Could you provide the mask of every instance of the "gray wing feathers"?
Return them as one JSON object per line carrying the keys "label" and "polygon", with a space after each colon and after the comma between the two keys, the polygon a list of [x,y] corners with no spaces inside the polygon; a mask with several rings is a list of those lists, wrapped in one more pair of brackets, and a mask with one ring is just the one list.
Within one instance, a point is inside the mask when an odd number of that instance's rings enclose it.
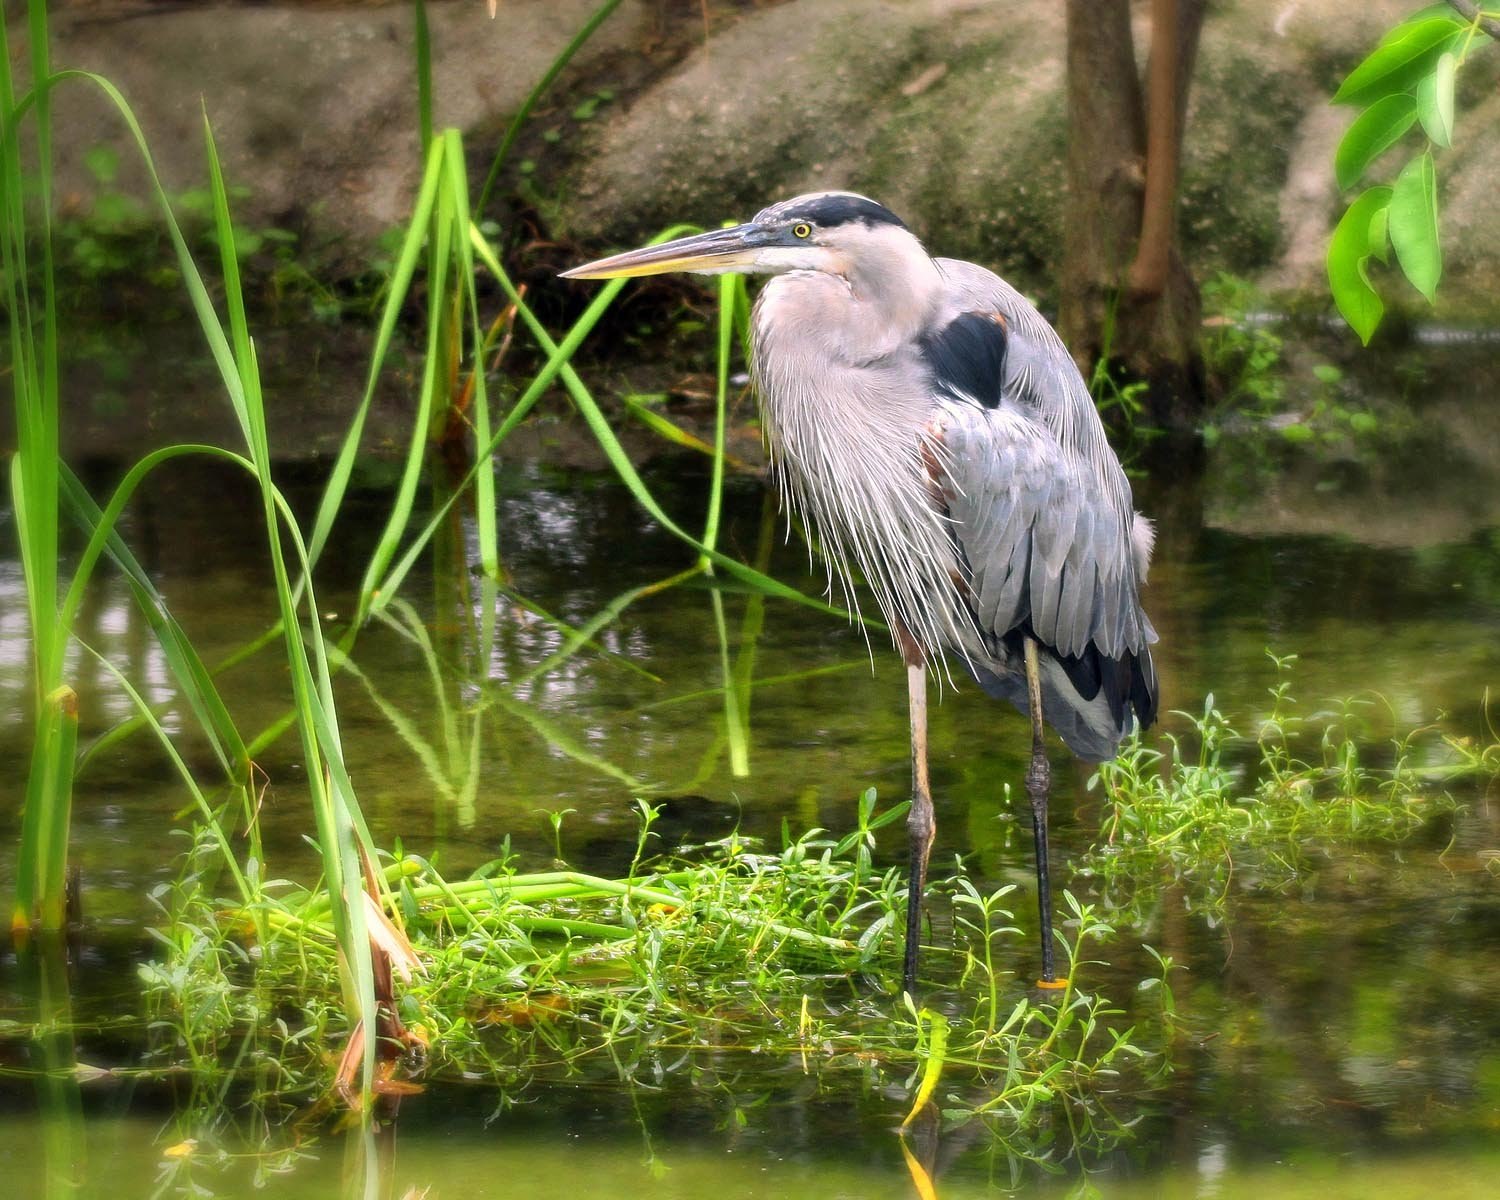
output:
{"label": "gray wing feathers", "polygon": [[1152,636],[1138,605],[1129,526],[1109,501],[1090,488],[1086,464],[1061,450],[1052,438],[1011,407],[988,410],[953,403],[943,408],[945,468],[952,485],[946,497],[954,536],[969,565],[971,593],[981,632],[999,637],[1028,622],[1040,641],[1066,656],[1080,656],[1091,642],[1111,659],[1141,649]]}
{"label": "gray wing feathers", "polygon": [[993,408],[942,402],[946,469],[954,484],[948,505],[955,536],[970,565],[976,612],[983,633],[999,637],[1028,621],[1035,635],[1061,655],[1080,656],[1091,642],[1110,659],[1141,650],[1156,637],[1137,600],[1141,569],[1132,532],[1136,521],[1128,482],[1108,445],[1086,386],[1054,330],[1026,299],[992,273],[971,263],[939,258],[957,311],[996,311],[1005,317],[1006,345],[1001,405]]}

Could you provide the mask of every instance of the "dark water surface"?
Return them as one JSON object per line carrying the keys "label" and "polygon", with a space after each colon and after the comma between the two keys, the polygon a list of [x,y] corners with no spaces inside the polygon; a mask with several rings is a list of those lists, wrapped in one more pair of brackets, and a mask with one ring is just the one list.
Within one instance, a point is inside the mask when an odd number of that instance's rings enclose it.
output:
{"label": "dark water surface", "polygon": [[[1104,950],[1103,990],[1125,1000],[1151,971],[1140,943],[1170,951],[1184,1034],[1170,1079],[1117,1102],[1135,1137],[1086,1161],[1107,1196],[1494,1195],[1500,1158],[1500,808],[1473,786],[1455,791],[1465,807],[1399,848],[1321,850],[1289,884],[1239,883],[1222,918],[1189,912],[1168,893]],[[787,604],[725,597],[732,652],[754,651],[749,775],[733,776],[723,732],[719,655],[709,591],[688,585],[639,598],[590,649],[530,678],[562,641],[555,629],[507,605],[491,660],[476,663],[464,636],[467,545],[449,551],[457,572],[420,568],[391,624],[371,625],[354,649],[362,678],[338,681],[346,753],[376,840],[436,856],[450,878],[496,856],[507,833],[532,868],[551,863],[549,813],[567,809],[560,840],[570,863],[602,874],[624,870],[634,842],[634,798],[665,802],[664,835],[702,841],[738,827],[775,842],[782,827],[852,829],[858,793],[873,785],[887,804],[906,796],[905,673],[886,645],[839,622]],[[1159,633],[1164,709],[1200,710],[1208,692],[1238,730],[1253,732],[1268,711],[1276,670],[1264,651],[1298,655],[1292,688],[1307,715],[1356,697],[1368,755],[1379,761],[1391,734],[1439,719],[1453,735],[1485,738],[1484,690],[1500,682],[1500,412],[1476,381],[1481,364],[1459,357],[1426,375],[1424,436],[1397,453],[1333,447],[1287,459],[1276,445],[1228,433],[1204,466],[1162,456],[1137,484],[1137,502],[1160,526],[1148,606]],[[481,1081],[407,1100],[393,1144],[329,1134],[269,1180],[281,1195],[536,1195],[911,1196],[895,1130],[909,1101],[904,1079],[874,1072],[808,1076],[797,1063],[765,1061],[632,1092],[606,1079],[538,1088],[500,1115]],[[72,976],[80,1021],[131,1010],[154,887],[175,878],[173,830],[189,822],[181,783],[144,737],[100,753],[79,783],[73,829],[86,923]],[[608,475],[525,464],[503,470],[500,522],[506,567],[516,592],[576,626],[616,597],[692,564]],[[262,632],[274,607],[252,493],[215,470],[183,466],[163,475],[134,510],[127,536],[209,663]],[[1029,735],[1022,719],[961,683],[931,714],[939,857],[960,854],[989,883],[1030,880],[1030,836],[1017,803]],[[49,1187],[41,1169],[48,1135],[23,1074],[0,1074],[0,1195],[150,1195],[176,1133],[163,1092],[115,1080],[84,1084],[87,1152],[77,1191]],[[28,741],[23,589],[9,520],[0,523],[0,713],[0,882],[9,890]],[[169,673],[119,581],[105,580],[85,610],[80,637],[124,669],[153,703],[172,701]],[[731,485],[724,545],[805,591],[821,586],[752,478]],[[286,737],[258,759],[268,776],[265,846],[275,874],[307,878],[312,864],[295,741]],[[334,623],[348,610],[389,493],[387,468],[372,463],[323,572],[319,601]],[[1087,774],[1055,754],[1055,875],[1086,891],[1065,865],[1099,834]],[[977,1195],[1012,1182],[1004,1157],[961,1130],[932,1144],[941,1196]],[[281,715],[286,673],[275,647],[227,674],[223,688],[242,730],[258,730]],[[698,460],[671,457],[652,464],[647,479],[673,514],[698,525],[707,476]],[[77,670],[85,742],[132,711],[106,673],[80,652]],[[193,1172],[216,1195],[252,1194],[266,1161]],[[11,955],[0,961],[0,1021],[26,1021]],[[84,1062],[117,1067],[131,1040],[100,1034],[79,1048]],[[1080,1185],[1072,1163],[1060,1180],[1026,1169],[1023,1190],[1059,1196]],[[288,467],[288,490],[306,512],[316,500],[317,468]],[[172,715],[192,762],[210,762],[187,717]],[[0,1067],[17,1067],[24,1055],[0,1042]],[[1186,718],[1165,715],[1163,729],[1184,735]],[[899,837],[882,842],[886,861],[899,860]]]}

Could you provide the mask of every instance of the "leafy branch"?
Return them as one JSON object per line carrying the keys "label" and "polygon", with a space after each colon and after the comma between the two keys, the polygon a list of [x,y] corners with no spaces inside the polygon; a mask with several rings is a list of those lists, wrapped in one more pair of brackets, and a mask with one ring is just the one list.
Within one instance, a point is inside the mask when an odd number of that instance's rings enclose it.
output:
{"label": "leafy branch", "polygon": [[1362,110],[1346,132],[1333,157],[1339,190],[1347,193],[1359,185],[1375,162],[1417,128],[1424,143],[1403,166],[1392,184],[1371,185],[1350,201],[1332,236],[1327,253],[1327,271],[1332,295],[1342,316],[1367,345],[1386,308],[1369,275],[1371,259],[1388,266],[1392,249],[1402,274],[1432,304],[1444,265],[1438,227],[1437,171],[1434,150],[1452,146],[1455,85],[1458,72],[1478,43],[1489,43],[1500,30],[1500,12],[1489,12],[1466,0],[1449,0],[1448,4],[1431,5],[1388,32],[1372,52],[1349,73],[1333,97],[1333,103],[1356,106]]}

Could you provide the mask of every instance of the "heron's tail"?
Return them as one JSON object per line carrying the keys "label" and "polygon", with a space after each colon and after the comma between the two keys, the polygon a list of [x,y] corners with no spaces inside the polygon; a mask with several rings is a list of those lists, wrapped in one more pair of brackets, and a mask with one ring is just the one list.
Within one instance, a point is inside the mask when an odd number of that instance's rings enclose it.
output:
{"label": "heron's tail", "polygon": [[[1138,724],[1143,729],[1150,726],[1157,716],[1158,686],[1155,668],[1148,647],[1110,659],[1091,645],[1081,657],[1061,656],[1044,645],[1040,645],[1039,663],[1041,676],[1043,716],[1073,753],[1087,762],[1103,762],[1115,757],[1120,741]],[[1024,715],[1030,715],[1020,634],[1012,634],[999,645],[1000,654],[986,661],[970,661],[969,667],[980,686],[991,696],[1009,701]]]}

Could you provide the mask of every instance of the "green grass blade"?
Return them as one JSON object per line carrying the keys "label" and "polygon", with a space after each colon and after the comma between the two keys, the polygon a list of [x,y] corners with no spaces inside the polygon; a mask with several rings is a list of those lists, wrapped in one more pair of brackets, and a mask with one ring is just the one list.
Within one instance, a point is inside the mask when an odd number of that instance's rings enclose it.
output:
{"label": "green grass blade", "polygon": [[[373,847],[344,762],[319,611],[312,592],[310,564],[301,534],[271,477],[271,457],[256,354],[243,321],[243,303],[237,295],[229,300],[235,351],[235,379],[255,475],[258,481],[294,699],[325,877],[335,901],[331,910],[343,957],[343,979],[351,1018],[373,1034],[377,1018],[371,945],[365,923],[359,843],[373,860]],[[211,129],[204,127],[221,263],[226,287],[239,291],[235,244],[225,183],[218,165]],[[368,1098],[374,1085],[375,1039],[367,1036],[362,1065],[362,1092]],[[283,527],[301,568],[301,584],[294,590],[283,550]],[[307,602],[308,627],[305,635],[297,619],[299,593]]]}
{"label": "green grass blade", "polygon": [[[716,454],[713,445],[690,433],[660,414],[642,396],[629,394],[620,397],[620,402],[625,408],[628,414],[665,440],[677,446],[695,451],[711,458]],[[748,464],[726,453],[723,459],[725,465],[747,471],[751,469]]]}
{"label": "green grass blade", "polygon": [[426,242],[442,174],[441,156],[429,156],[414,208],[387,290],[371,353],[371,359],[362,396],[333,466],[320,503],[309,542],[309,559],[315,564],[321,555],[346,495],[364,428],[382,369],[393,341],[397,324]]}
{"label": "green grass blade", "polygon": [[[43,0],[29,0],[28,31],[31,76],[41,85],[19,104],[15,104],[7,23],[0,13],[0,103],[0,127],[4,228],[0,228],[8,315],[10,362],[17,437],[10,480],[26,593],[32,664],[33,753],[25,787],[12,927],[19,938],[36,919],[44,932],[62,928],[77,725],[77,696],[65,683],[66,626],[58,620],[56,602],[59,588],[58,497],[59,432],[57,312],[52,238],[51,73],[47,8]],[[21,154],[20,120],[34,107],[32,142],[36,164],[29,183],[37,192],[30,206]],[[35,310],[27,248],[29,242],[40,248],[40,314]]]}
{"label": "green grass blade", "polygon": [[425,159],[430,149],[434,133],[433,115],[432,64],[430,29],[424,0],[413,0],[414,32],[414,58],[416,71],[419,130],[421,151]]}
{"label": "green grass blade", "polygon": [[534,407],[623,287],[625,281],[617,280],[603,288],[562,341],[549,352],[548,360],[515,403],[504,419],[478,451],[475,462],[435,511],[421,531],[374,590],[371,613],[379,611],[385,598],[395,594],[451,509],[493,453]]}
{"label": "green grass blade", "polygon": [[449,139],[434,140],[431,155],[441,172],[428,245],[428,325],[425,358],[410,442],[393,505],[367,565],[360,591],[356,625],[367,619],[382,589],[382,582],[411,521],[416,494],[426,456],[434,413],[446,407],[448,378],[443,368],[449,274],[453,267],[457,207],[467,204],[460,188],[456,195],[452,172],[442,170],[443,161],[451,153]]}
{"label": "green grass blade", "polygon": [[[485,378],[484,351],[486,340],[480,317],[472,246],[466,234],[472,219],[468,205],[466,162],[461,137],[455,129],[445,131],[448,191],[453,201],[453,241],[473,352],[471,367],[472,393],[470,409],[476,447],[488,445],[491,436],[489,404]],[[478,471],[474,476],[476,529],[481,565],[487,580],[492,583],[500,577],[493,453],[475,454]],[[486,657],[493,638],[496,593],[491,588],[486,594],[482,633]]]}
{"label": "green grass blade", "polygon": [[716,548],[722,505],[726,433],[728,384],[734,340],[735,286],[735,275],[725,275],[718,280],[718,339],[716,364],[715,429],[708,509],[702,541],[710,553]]}
{"label": "green grass blade", "polygon": [[[716,387],[715,431],[708,507],[702,541],[709,554],[716,548],[722,507],[727,410],[728,383],[734,343],[734,319],[736,304],[735,276],[726,274],[719,280],[718,333]],[[718,645],[723,692],[724,725],[732,777],[744,778],[750,775],[748,714],[741,709],[742,694],[735,682],[721,593],[715,588],[710,597]],[[706,555],[699,561],[711,575],[713,567]]]}
{"label": "green grass blade", "polygon": [[713,589],[710,596],[719,651],[721,677],[724,681],[723,692],[724,722],[732,776],[743,779],[750,775],[748,731],[740,705],[741,693],[735,685],[722,597],[718,590]]}
{"label": "green grass blade", "polygon": [[29,927],[36,922],[44,933],[62,929],[64,922],[67,841],[78,718],[76,694],[63,684],[43,699],[37,718],[24,801],[15,898],[11,924],[13,937],[23,940]]}
{"label": "green grass blade", "polygon": [[[213,681],[213,677],[145,571],[115,530],[118,518],[139,482],[157,465],[184,454],[218,453],[217,448],[184,444],[161,449],[137,463],[117,487],[107,509],[101,510],[74,474],[64,465],[62,479],[64,501],[90,539],[76,569],[63,610],[63,622],[71,629],[82,597],[82,588],[99,553],[106,553],[124,575],[139,610],[150,625],[178,688],[211,745],[229,782],[237,786],[248,786],[250,759],[238,730]],[[91,747],[79,764],[80,771],[95,747]]]}
{"label": "green grass blade", "polygon": [[[151,730],[168,759],[191,796],[200,819],[220,851],[220,857],[233,879],[242,903],[255,915],[258,909],[255,903],[259,894],[246,877],[221,821],[167,732],[149,705],[127,678],[107,657],[85,643],[79,644],[110,674],[135,707],[141,718]],[[260,935],[263,941],[265,935],[262,929]]]}
{"label": "green grass blade", "polygon": [[938,1011],[923,1009],[919,1015],[919,1020],[924,1019],[928,1024],[925,1054],[919,1084],[910,1109],[901,1126],[903,1130],[909,1127],[922,1110],[931,1100],[940,1079],[946,1060],[949,1026],[947,1018]]}
{"label": "green grass blade", "polygon": [[44,91],[70,80],[86,81],[102,91],[116,109],[139,153],[176,258],[190,302],[248,445],[253,440],[247,420],[239,366],[215,310],[209,293],[172,210],[169,196],[160,179],[148,144],[133,111],[119,90],[106,78],[90,72],[71,70],[56,73],[36,91]]}
{"label": "green grass blade", "polygon": [[[344,901],[333,910],[348,971],[346,979],[357,1017],[373,1022],[375,1012],[369,942],[365,929],[355,838],[369,839],[341,758],[326,661],[315,604],[309,604],[311,660],[297,620],[295,601],[287,572],[277,520],[285,505],[270,478],[270,458],[253,345],[244,326],[242,300],[236,295],[229,298],[234,345],[227,336],[175,218],[140,127],[124,98],[109,81],[88,72],[65,72],[38,76],[35,90],[12,114],[6,129],[7,140],[14,136],[14,116],[30,102],[44,112],[50,89],[71,78],[89,81],[112,102],[141,154],[193,308],[250,451],[250,461],[259,480],[291,678],[327,878]],[[74,730],[55,724],[44,744],[55,752],[43,756],[41,786],[57,792],[70,785]],[[222,177],[215,168],[212,182],[221,261],[226,282],[237,285],[234,239]],[[305,574],[308,568],[306,551],[294,521],[285,525]],[[40,844],[56,846],[56,820],[36,823]],[[367,1048],[364,1076],[367,1090],[373,1080],[373,1038]],[[61,877],[61,863],[43,864],[44,878]],[[28,489],[35,487],[30,472],[23,472],[20,483]],[[208,142],[211,166],[215,158],[210,135]]]}
{"label": "green grass blade", "polygon": [[[736,714],[743,725],[747,751],[750,738],[750,715],[754,684],[754,671],[758,645],[765,621],[766,596],[762,593],[753,592],[748,595],[741,624],[738,649],[731,678],[725,686],[736,694]],[[775,537],[776,517],[771,497],[768,492],[764,500],[754,566],[764,572],[769,564]]]}

